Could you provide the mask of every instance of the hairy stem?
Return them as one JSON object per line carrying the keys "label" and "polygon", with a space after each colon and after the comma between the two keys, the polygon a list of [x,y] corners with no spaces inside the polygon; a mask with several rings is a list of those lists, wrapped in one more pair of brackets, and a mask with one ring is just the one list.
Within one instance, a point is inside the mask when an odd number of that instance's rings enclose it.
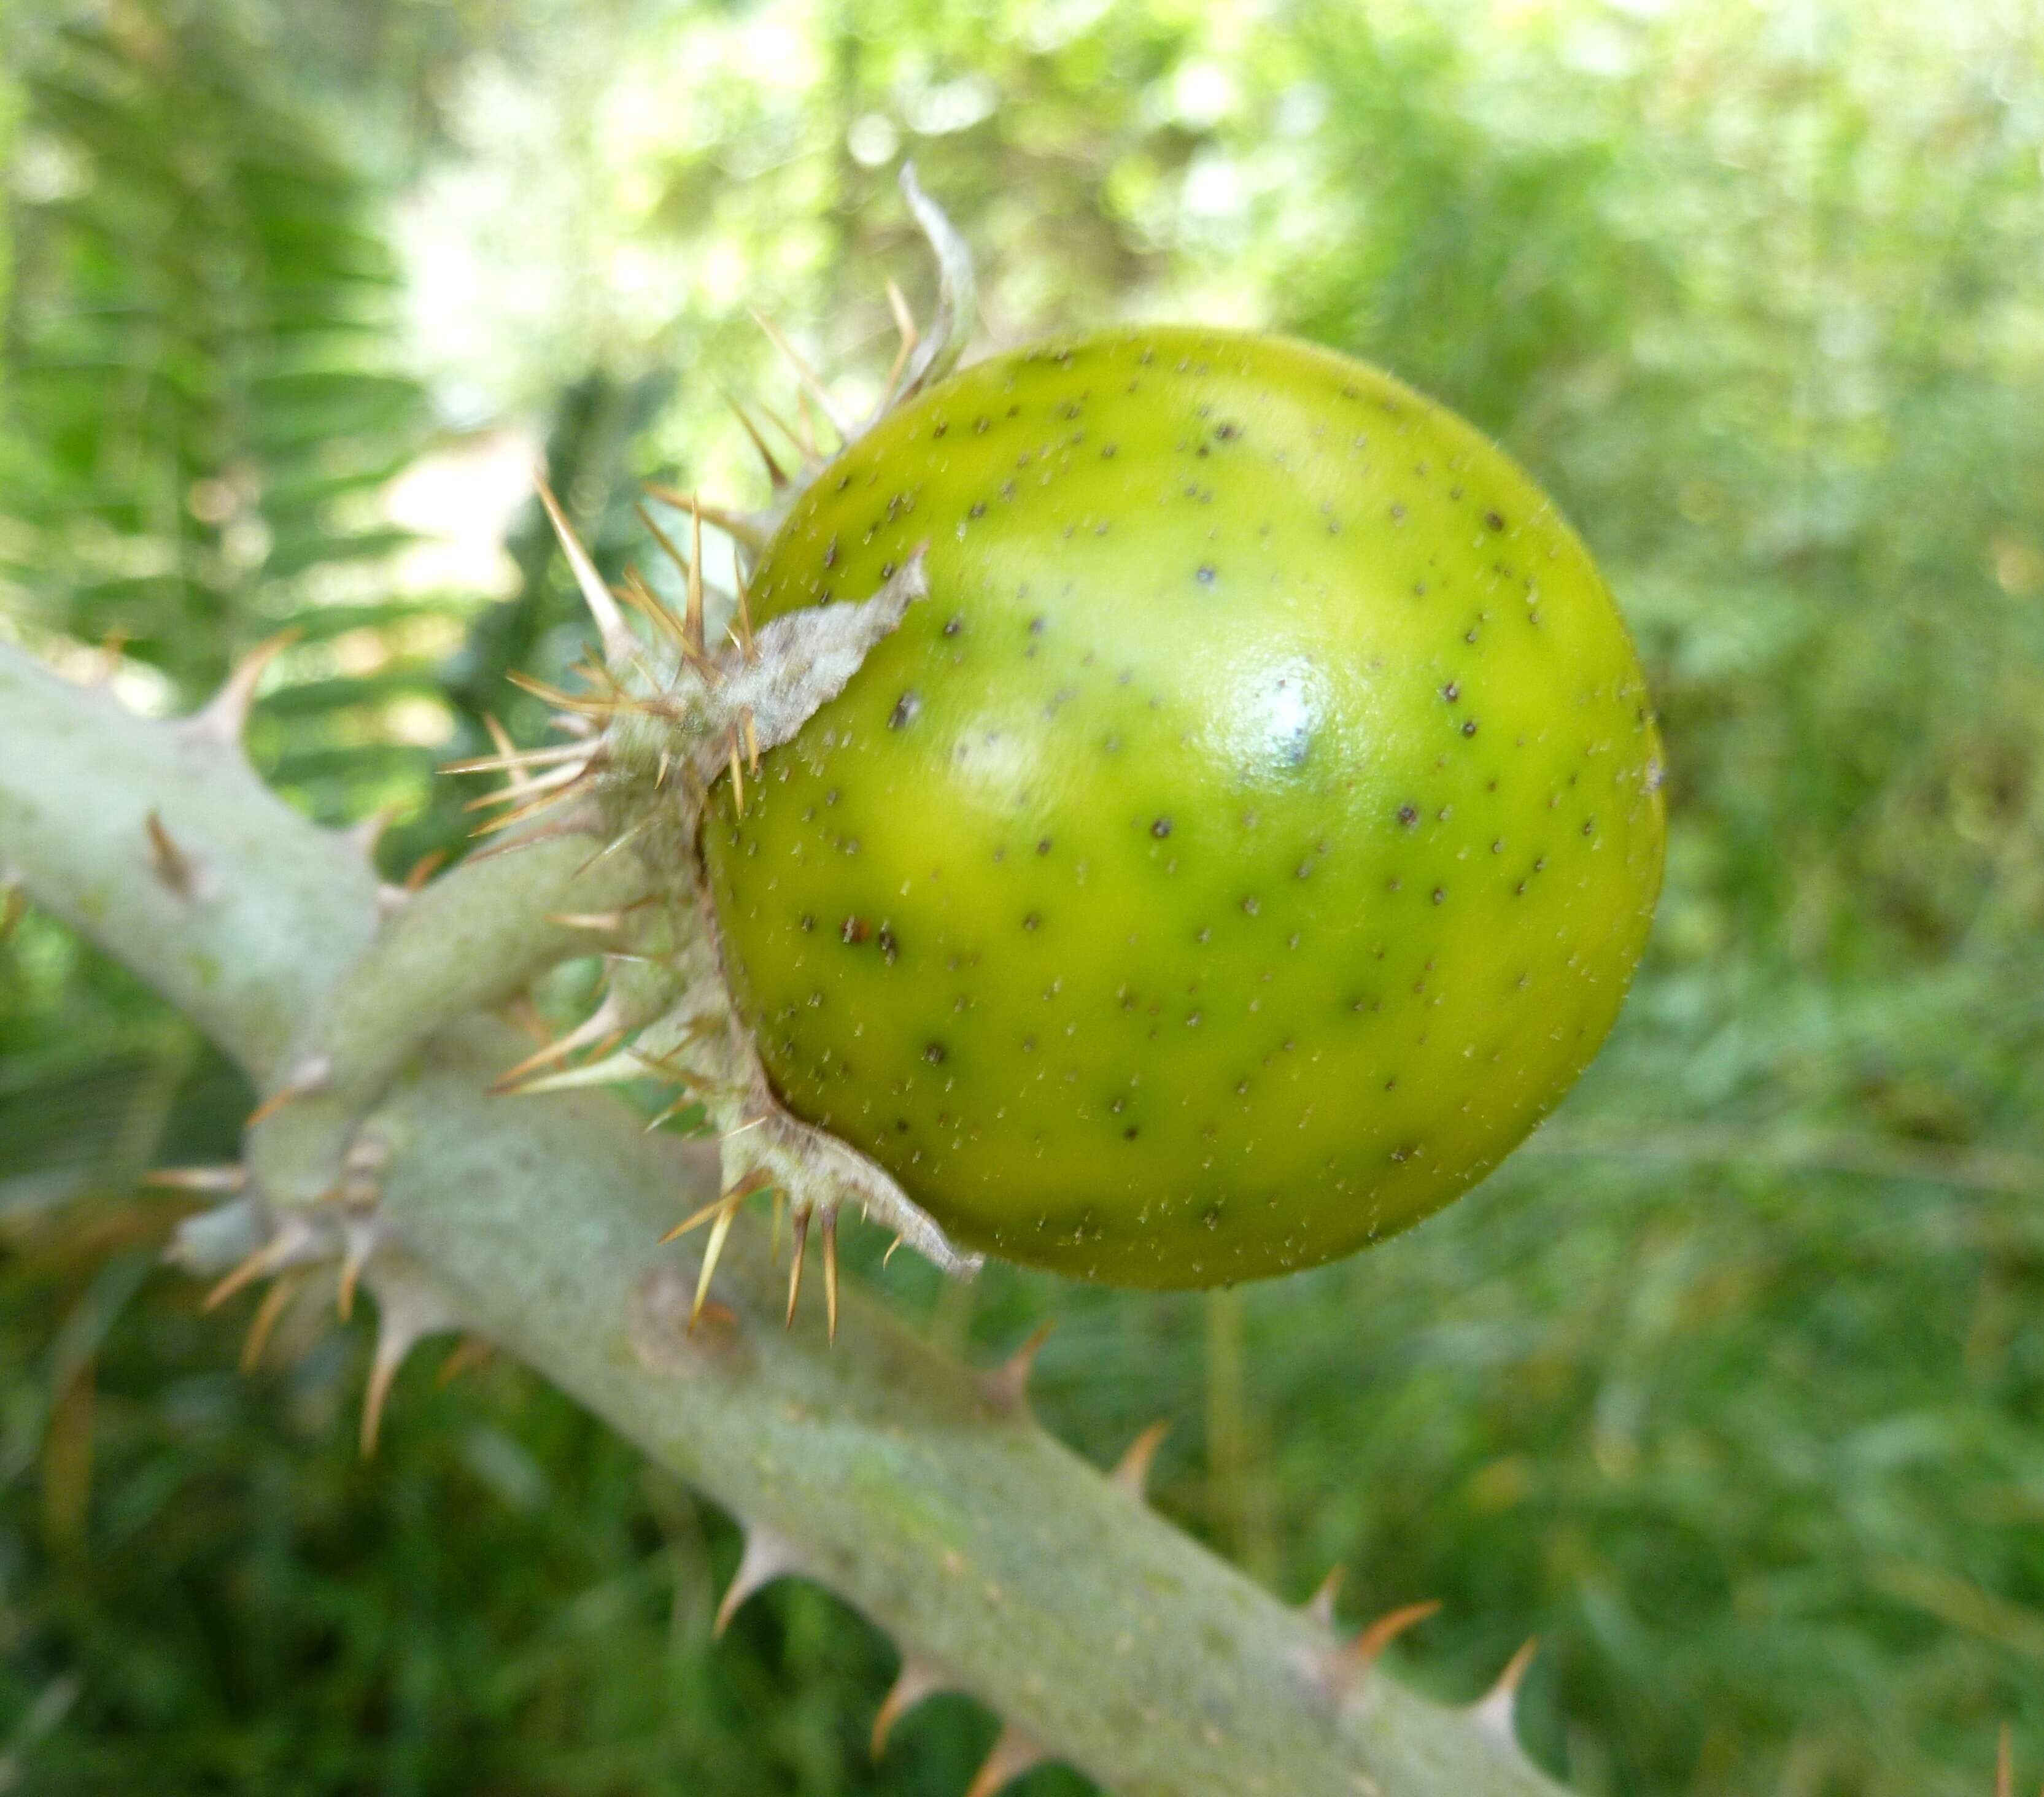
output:
{"label": "hairy stem", "polygon": [[[1341,1649],[1320,1619],[1281,1604],[1042,1432],[1004,1384],[957,1366],[912,1337],[878,1305],[849,1293],[838,1347],[826,1349],[816,1319],[783,1334],[778,1287],[755,1232],[732,1242],[717,1284],[731,1315],[686,1331],[697,1262],[685,1249],[656,1246],[662,1229],[714,1190],[702,1146],[643,1131],[622,1107],[595,1096],[492,1099],[486,1087],[525,1045],[505,1027],[477,1017],[446,1030],[391,1069],[372,1123],[386,1152],[379,1206],[406,1277],[431,1281],[432,1327],[473,1327],[546,1374],[742,1519],[751,1565],[817,1578],[870,1615],[935,1680],[981,1696],[1024,1734],[1128,1797],[1530,1797],[1557,1789],[1523,1758],[1494,1707],[1453,1711],[1423,1700]],[[221,741],[125,716],[105,696],[63,686],[0,647],[0,854],[36,898],[129,962],[269,1085],[276,1083],[302,1028],[371,938],[375,882],[355,851],[282,808]],[[152,812],[202,878],[185,892],[152,868]]]}

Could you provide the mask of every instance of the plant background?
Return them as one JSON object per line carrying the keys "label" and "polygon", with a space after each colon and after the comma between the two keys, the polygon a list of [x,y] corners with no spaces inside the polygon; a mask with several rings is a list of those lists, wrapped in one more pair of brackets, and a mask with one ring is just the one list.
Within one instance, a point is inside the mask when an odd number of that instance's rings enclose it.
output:
{"label": "plant background", "polygon": [[[294,625],[249,736],[264,773],[328,822],[394,808],[386,870],[462,847],[463,793],[433,766],[481,746],[486,712],[532,740],[542,721],[504,672],[557,673],[582,639],[567,581],[525,496],[544,463],[616,566],[647,551],[630,501],[648,477],[758,492],[721,389],[792,400],[745,303],[870,392],[891,353],[884,275],[928,309],[931,281],[891,182],[909,153],[981,255],[987,344],[1126,317],[1187,317],[1293,330],[1380,361],[1476,418],[1549,486],[1596,549],[1637,632],[1665,716],[1673,772],[1669,883],[1650,957],[1610,1047],[1549,1127],[1475,1196],[1370,1257],[1214,1298],[1113,1295],[1006,1269],[948,1293],[906,1257],[868,1274],[944,1339],[989,1354],[1055,1316],[1038,1390],[1044,1419],[1097,1460],[1167,1417],[1157,1501],[1285,1594],[1347,1562],[1346,1614],[1440,1597],[1400,1665],[1424,1689],[1466,1699],[1528,1634],[1543,1642],[1522,1714],[1533,1751],[1586,1793],[1981,1797],[2004,1722],[2032,1780],[2044,1759],[2044,12],[2034,1],[1385,0],[1385,3],[875,0],[16,0],[0,82],[0,634],[156,712],[194,704],[240,650]],[[230,1154],[249,1093],[182,1022],[67,931],[30,912],[0,949],[0,1792],[955,1794],[996,1725],[955,1697],[913,1713],[877,1767],[863,1745],[893,1649],[814,1587],[776,1587],[712,1647],[706,1620],[737,1549],[732,1526],[520,1369],[407,1369],[376,1461],[355,1455],[363,1330],[281,1342],[252,1375],[235,1370],[246,1304],[212,1315],[156,1257],[179,1206],[140,1173]],[[1053,1768],[1018,1791],[1085,1789]]]}

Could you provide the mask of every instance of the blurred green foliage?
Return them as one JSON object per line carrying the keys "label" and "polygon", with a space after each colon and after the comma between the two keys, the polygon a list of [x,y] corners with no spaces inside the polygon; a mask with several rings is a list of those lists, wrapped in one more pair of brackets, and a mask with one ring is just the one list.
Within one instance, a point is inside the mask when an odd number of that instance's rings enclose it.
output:
{"label": "blurred green foliage", "polygon": [[[751,300],[869,390],[888,359],[883,271],[928,305],[891,170],[909,152],[980,252],[993,338],[1130,315],[1197,317],[1292,329],[1381,361],[1494,431],[1559,497],[1603,559],[1647,655],[1671,749],[1673,851],[1656,945],[1618,1036],[1561,1116],[1477,1196],[1366,1259],[1211,1300],[1109,1294],[999,1269],[968,1293],[901,1261],[867,1273],[947,1340],[989,1351],[1053,1315],[1039,1408],[1097,1459],[1167,1416],[1159,1502],[1287,1593],[1348,1562],[1350,1614],[1439,1595],[1403,1670],[1446,1696],[1473,1693],[1527,1634],[1543,1639],[1523,1714],[1534,1750],[1587,1793],[1977,1797],[2004,1722],[2033,1779],[2044,1749],[2044,17],[2032,0],[1916,9],[1556,0],[992,4],[440,3],[125,1],[8,22],[10,169],[0,448],[0,630],[157,709],[195,703],[238,649],[294,628],[251,736],[260,766],[327,821],[399,808],[386,866],[460,846],[460,794],[428,771],[501,717],[528,739],[544,722],[504,673],[559,674],[582,633],[536,515],[506,508],[505,551],[468,577],[419,573],[389,485],[517,427],[614,566],[653,560],[630,500],[648,476],[757,490],[718,389],[789,398],[743,314]],[[360,1334],[287,1326],[252,1377],[232,1370],[247,1313],[212,1315],[152,1260],[178,1207],[134,1183],[148,1164],[225,1157],[248,1099],[236,1076],[102,956],[31,914],[0,957],[0,1791],[955,1793],[993,1723],[958,1699],[913,1714],[877,1768],[862,1744],[893,1656],[869,1626],[811,1588],[777,1587],[712,1649],[705,1619],[736,1548],[730,1526],[517,1369],[405,1373],[378,1460],[354,1457]]]}

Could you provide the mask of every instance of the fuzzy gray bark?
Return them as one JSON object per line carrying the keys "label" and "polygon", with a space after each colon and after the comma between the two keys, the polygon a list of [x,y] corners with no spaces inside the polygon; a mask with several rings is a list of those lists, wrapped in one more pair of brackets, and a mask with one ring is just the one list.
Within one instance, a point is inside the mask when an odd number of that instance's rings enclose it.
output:
{"label": "fuzzy gray bark", "polygon": [[[657,1246],[664,1227],[714,1194],[713,1159],[597,1096],[490,1098],[490,1081],[529,1046],[503,1025],[474,1016],[375,1060],[383,1085],[372,1125],[383,1150],[378,1208],[386,1313],[412,1288],[427,1291],[413,1328],[471,1328],[548,1376],[743,1522],[751,1579],[790,1571],[820,1580],[890,1632],[924,1679],[976,1694],[1006,1718],[1016,1764],[1024,1737],[1129,1797],[1555,1797],[1511,1739],[1508,1703],[1447,1710],[1354,1663],[1319,1618],[1281,1604],[1043,1433],[1001,1381],[949,1363],[854,1292],[834,1350],[813,1315],[782,1333],[778,1287],[756,1230],[733,1237],[716,1287],[733,1316],[684,1331],[698,1261],[688,1246]],[[281,1085],[340,977],[377,939],[377,882],[357,843],[306,824],[260,785],[224,730],[138,720],[102,693],[67,686],[0,645],[0,859],[38,901],[122,958],[195,1020],[268,1092]],[[505,877],[478,881],[463,929],[480,941],[533,897]],[[221,1260],[255,1237],[246,1206],[217,1225]],[[532,880],[558,881],[560,869],[533,856]]]}

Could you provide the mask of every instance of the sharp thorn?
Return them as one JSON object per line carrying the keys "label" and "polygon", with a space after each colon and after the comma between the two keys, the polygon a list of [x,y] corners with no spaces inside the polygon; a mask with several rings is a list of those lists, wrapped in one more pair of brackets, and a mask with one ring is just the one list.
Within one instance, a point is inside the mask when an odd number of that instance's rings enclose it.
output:
{"label": "sharp thorn", "polygon": [[1334,1630],[1336,1620],[1335,1602],[1345,1577],[1345,1567],[1337,1565],[1331,1567],[1312,1595],[1301,1607],[1304,1614],[1323,1628],[1331,1632]]}
{"label": "sharp thorn", "polygon": [[806,1206],[794,1208],[791,1219],[791,1260],[784,1329],[791,1329],[802,1285],[805,1246],[812,1213]]}
{"label": "sharp thorn", "polygon": [[587,743],[577,743],[526,750],[510,746],[508,737],[501,736],[501,727],[492,716],[484,719],[494,739],[505,743],[505,748],[498,753],[443,764],[438,771],[445,775],[521,770],[586,758],[590,752]]}
{"label": "sharp thorn", "polygon": [[1047,1753],[1011,1724],[1006,1724],[966,1794],[966,1797],[989,1797],[1044,1761]]}
{"label": "sharp thorn", "polygon": [[255,690],[268,665],[280,652],[296,641],[300,633],[295,628],[276,634],[248,653],[234,666],[221,688],[192,720],[196,728],[233,747],[238,747],[253,701]]}
{"label": "sharp thorn", "polygon": [[[701,500],[696,495],[655,483],[646,488],[648,496],[682,511],[697,507],[705,520],[722,529],[736,542],[755,552],[764,548],[771,534],[756,518]],[[686,574],[688,562],[642,507],[640,515],[682,574]]]}
{"label": "sharp thorn", "polygon": [[[793,369],[801,388],[814,397],[820,409],[842,442],[849,440],[848,428],[825,384],[770,319],[755,309],[751,315]],[[820,456],[820,451],[812,443],[803,446],[813,458]]]}
{"label": "sharp thorn", "polygon": [[493,1093],[504,1094],[519,1084],[527,1075],[563,1058],[612,1033],[620,1032],[629,1025],[623,1000],[615,993],[610,993],[586,1020],[501,1074],[490,1089]]}
{"label": "sharp thorn", "polygon": [[899,337],[899,347],[882,387],[878,412],[883,415],[892,401],[905,370],[920,340],[920,334],[908,304],[898,286],[890,278],[885,282],[885,290]]}
{"label": "sharp thorn", "polygon": [[702,515],[700,504],[692,498],[690,508],[691,555],[689,564],[686,590],[686,610],[684,620],[685,647],[698,660],[707,655],[705,626],[701,536]]}
{"label": "sharp thorn", "polygon": [[808,439],[766,402],[755,397],[754,404],[761,414],[779,431],[797,451],[799,467],[805,480],[820,464],[808,447]]}
{"label": "sharp thorn", "polygon": [[737,1609],[766,1585],[801,1569],[783,1544],[763,1526],[755,1526],[747,1534],[738,1567],[718,1606],[713,1626],[713,1638],[721,1639]]}
{"label": "sharp thorn", "polygon": [[448,858],[448,851],[444,849],[436,849],[422,854],[406,873],[400,889],[408,897],[420,892]]}
{"label": "sharp thorn", "polygon": [[244,1121],[244,1129],[254,1128],[299,1099],[316,1094],[325,1088],[332,1074],[330,1063],[323,1057],[315,1057],[302,1064],[281,1086],[267,1097]]}
{"label": "sharp thorn", "polygon": [[246,1333],[240,1358],[240,1370],[245,1375],[252,1374],[259,1366],[275,1326],[305,1277],[303,1269],[294,1269],[280,1275],[267,1290]]}
{"label": "sharp thorn", "polygon": [[496,759],[505,774],[509,792],[521,797],[530,790],[532,781],[530,766],[520,754],[505,728],[493,713],[485,713],[483,722],[497,752]]}
{"label": "sharp thorn", "polygon": [[642,613],[662,635],[679,649],[686,651],[686,643],[682,621],[647,586],[635,566],[628,570],[627,582],[617,591],[621,601]]}
{"label": "sharp thorn", "polygon": [[682,1222],[671,1228],[659,1238],[659,1245],[665,1246],[709,1222],[730,1207],[728,1194],[720,1194],[718,1197],[692,1214]]}
{"label": "sharp thorn", "polygon": [[[576,771],[573,778],[563,784],[534,783],[535,795],[508,812],[478,827],[471,834],[477,839],[510,829],[559,804],[582,789],[592,774],[589,768]],[[407,879],[424,878],[417,868]],[[430,866],[424,870],[427,875],[432,870]]]}
{"label": "sharp thorn", "polygon": [[945,1688],[949,1682],[936,1667],[911,1656],[905,1657],[874,1719],[870,1744],[873,1759],[881,1758],[894,1725],[905,1712],[930,1696]]}
{"label": "sharp thorn", "polygon": [[472,1334],[464,1336],[444,1358],[436,1375],[436,1386],[443,1389],[471,1367],[479,1365],[488,1360],[494,1352],[494,1346],[486,1337]]}
{"label": "sharp thorn", "polygon": [[579,541],[544,477],[535,474],[537,493],[563,548],[583,599],[596,623],[607,659],[613,662],[627,662],[637,650],[639,643],[586,551]]}
{"label": "sharp thorn", "polygon": [[724,396],[765,466],[772,486],[777,492],[790,486],[789,477],[776,462],[751,416],[734,397],[726,391]]}
{"label": "sharp thorn", "polygon": [[796,394],[796,404],[802,428],[797,440],[803,451],[806,461],[812,463],[820,462],[823,458],[819,435],[806,392],[798,386]]}
{"label": "sharp thorn", "polygon": [[826,1307],[828,1341],[834,1346],[837,1332],[839,1311],[839,1273],[837,1239],[837,1210],[834,1205],[824,1208],[822,1215],[822,1250]]}
{"label": "sharp thorn", "polygon": [[614,935],[621,931],[625,925],[624,914],[619,911],[595,913],[552,912],[544,914],[546,922],[560,927]]}
{"label": "sharp thorn", "polygon": [[1328,1684],[1339,1697],[1362,1688],[1383,1651],[1400,1635],[1440,1609],[1439,1600],[1427,1600],[1395,1609],[1369,1624],[1354,1640],[1328,1657]]}
{"label": "sharp thorn", "polygon": [[893,1238],[888,1248],[884,1251],[882,1262],[883,1271],[889,1265],[895,1253],[903,1244],[904,1238],[897,1234]]}
{"label": "sharp thorn", "polygon": [[292,1238],[281,1231],[235,1265],[208,1291],[202,1303],[202,1309],[209,1311],[218,1307],[248,1284],[282,1265],[297,1246]]}
{"label": "sharp thorn", "polygon": [[384,1409],[395,1377],[413,1348],[428,1334],[445,1332],[457,1326],[438,1299],[415,1288],[378,1289],[378,1334],[365,1395],[360,1436],[360,1450],[364,1457],[372,1457],[376,1450]]}
{"label": "sharp thorn", "polygon": [[1124,1452],[1110,1476],[1112,1483],[1139,1503],[1146,1499],[1148,1476],[1158,1449],[1169,1431],[1170,1423],[1160,1420],[1143,1430]]}
{"label": "sharp thorn", "polygon": [[140,1183],[148,1187],[198,1192],[235,1193],[245,1189],[248,1181],[248,1169],[237,1163],[209,1166],[155,1169],[145,1174]]}
{"label": "sharp thorn", "polygon": [[570,787],[589,777],[590,768],[568,763],[558,766],[543,776],[532,776],[511,771],[503,788],[494,792],[478,795],[463,802],[464,812],[486,810],[502,805],[524,804],[560,789]]}
{"label": "sharp thorn", "polygon": [[983,1397],[997,1409],[1014,1410],[1025,1406],[1028,1386],[1035,1361],[1055,1326],[1054,1320],[1040,1324],[1008,1359],[979,1377]]}
{"label": "sharp thorn", "polygon": [[703,1255],[687,1330],[692,1335],[702,1315],[713,1275],[740,1205],[736,1196],[719,1208]]}
{"label": "sharp thorn", "polygon": [[1516,1713],[1517,1693],[1537,1651],[1537,1639],[1529,1638],[1512,1656],[1489,1691],[1471,1708],[1471,1720],[1501,1745],[1516,1750]]}
{"label": "sharp thorn", "polygon": [[745,662],[751,663],[757,659],[757,647],[751,617],[749,590],[744,569],[734,550],[733,566],[735,607],[730,632]]}
{"label": "sharp thorn", "polygon": [[363,1269],[378,1245],[378,1233],[372,1221],[352,1221],[343,1227],[345,1247],[340,1269],[336,1298],[337,1315],[344,1323],[352,1319],[356,1289]]}
{"label": "sharp thorn", "polygon": [[613,1053],[624,1034],[619,1031],[597,1044],[590,1059],[578,1066],[548,1074],[531,1077],[517,1085],[492,1092],[494,1096],[528,1098],[613,1085],[624,1085],[642,1078],[659,1077],[657,1069],[631,1048]]}
{"label": "sharp thorn", "polygon": [[148,841],[149,866],[156,880],[177,898],[187,902],[198,895],[198,871],[195,862],[181,848],[163,824],[158,812],[152,808],[146,815],[144,824]]}

